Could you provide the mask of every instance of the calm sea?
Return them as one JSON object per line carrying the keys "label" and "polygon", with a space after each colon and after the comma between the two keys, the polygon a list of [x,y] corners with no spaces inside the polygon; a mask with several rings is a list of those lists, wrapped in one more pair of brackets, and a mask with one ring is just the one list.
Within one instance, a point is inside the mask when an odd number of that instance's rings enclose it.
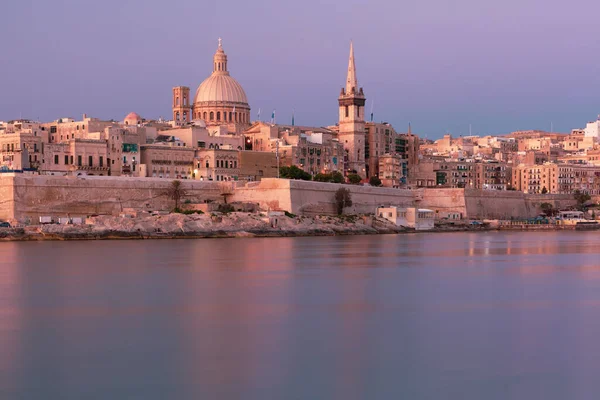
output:
{"label": "calm sea", "polygon": [[600,232],[506,233],[492,232],[345,237],[191,240],[0,243],[0,399],[595,399],[600,398]]}

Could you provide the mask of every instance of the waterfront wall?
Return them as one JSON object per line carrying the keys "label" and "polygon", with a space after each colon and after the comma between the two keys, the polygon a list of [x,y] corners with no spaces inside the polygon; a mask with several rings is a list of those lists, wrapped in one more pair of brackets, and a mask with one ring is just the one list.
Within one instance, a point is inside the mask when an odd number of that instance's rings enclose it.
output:
{"label": "waterfront wall", "polygon": [[[575,204],[571,195],[529,195],[521,192],[454,189],[418,189],[414,190],[383,188],[269,178],[261,181],[243,184],[182,180],[182,186],[186,193],[185,197],[194,203],[217,202],[223,201],[223,194],[228,193],[228,202],[254,203],[264,210],[283,210],[298,214],[310,215],[335,213],[334,195],[337,188],[344,187],[351,191],[353,204],[345,213],[374,213],[378,206],[415,206],[441,212],[459,212],[466,218],[489,219],[526,218],[535,216],[541,212],[540,205],[546,201],[558,209]],[[0,219],[34,221],[40,216],[85,216],[93,214],[108,214],[117,215],[125,209],[144,210],[171,210],[175,204],[165,193],[171,184],[171,180],[154,178],[99,177],[67,177],[18,174],[0,174]]]}
{"label": "waterfront wall", "polygon": [[[165,194],[171,184],[171,180],[146,178],[104,177],[71,177],[16,174],[3,174],[0,184],[0,219],[37,220],[39,216],[85,216],[93,214],[108,214],[117,215],[125,209],[146,210],[168,210],[174,208],[174,202]],[[182,188],[187,194],[186,198],[194,199],[195,202],[217,201],[222,199],[221,193],[225,191],[222,185],[216,182],[182,181]]]}

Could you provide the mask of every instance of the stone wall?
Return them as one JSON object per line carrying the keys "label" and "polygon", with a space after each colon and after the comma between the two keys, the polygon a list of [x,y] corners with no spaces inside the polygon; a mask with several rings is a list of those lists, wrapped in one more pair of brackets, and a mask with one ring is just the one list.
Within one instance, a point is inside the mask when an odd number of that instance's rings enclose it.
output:
{"label": "stone wall", "polygon": [[[4,175],[0,181],[1,205],[0,218],[35,221],[40,216],[85,216],[93,214],[109,214],[116,215],[126,208],[137,210],[168,210],[174,208],[174,201],[165,194],[172,180],[145,178],[105,177],[80,177],[46,176],[17,174],[11,177]],[[184,198],[197,203],[208,201],[219,201],[227,183],[182,180],[182,187],[186,194]],[[10,192],[10,187],[14,188],[14,198],[12,202],[7,195],[5,204],[5,194]]]}
{"label": "stone wall", "polygon": [[262,181],[251,183],[244,187],[238,187],[233,197],[233,201],[241,201],[254,202],[260,204],[261,208],[275,210],[283,210],[298,214],[335,214],[334,194],[341,187],[349,188],[354,204],[345,211],[349,213],[374,213],[376,208],[381,205],[388,205],[409,206],[413,204],[413,193],[409,190],[363,186],[347,185],[297,180],[277,179],[263,179]]}
{"label": "stone wall", "polygon": [[[187,194],[184,198],[196,204],[214,201],[223,202],[223,193],[229,193],[227,201],[253,203],[265,210],[283,210],[298,214],[335,214],[334,194],[341,186],[350,189],[353,205],[344,211],[347,213],[374,213],[378,206],[416,206],[442,212],[459,212],[466,218],[489,219],[520,218],[533,217],[541,212],[540,205],[546,201],[558,209],[574,205],[573,195],[531,195],[520,192],[453,189],[421,189],[409,190],[268,178],[236,187],[232,183],[182,180],[182,186]],[[68,177],[15,174],[0,174],[0,219],[36,221],[39,216],[85,216],[93,214],[119,214],[123,209],[144,210],[171,210],[175,203],[165,195],[172,180],[153,178],[100,177]]]}

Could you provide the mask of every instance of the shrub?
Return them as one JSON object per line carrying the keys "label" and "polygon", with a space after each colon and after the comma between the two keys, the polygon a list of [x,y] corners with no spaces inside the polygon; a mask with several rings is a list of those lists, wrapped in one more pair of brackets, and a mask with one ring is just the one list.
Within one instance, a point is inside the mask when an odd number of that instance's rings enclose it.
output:
{"label": "shrub", "polygon": [[330,182],[332,181],[332,177],[331,174],[330,174],[319,173],[314,176],[314,181],[321,182]]}
{"label": "shrub", "polygon": [[235,208],[230,204],[220,204],[218,207],[218,211],[225,214],[230,213],[235,211]]}
{"label": "shrub", "polygon": [[337,171],[335,171],[331,173],[331,182],[336,183],[342,183],[344,182],[344,178],[343,174]]}
{"label": "shrub", "polygon": [[352,205],[351,192],[346,188],[341,187],[337,190],[334,195],[334,200],[336,207],[337,214],[340,215],[343,213],[344,208]]}
{"label": "shrub", "polygon": [[290,179],[311,180],[312,176],[298,167],[294,165],[289,167],[285,166],[280,168],[280,177]]}
{"label": "shrub", "polygon": [[372,186],[374,186],[378,187],[382,185],[382,181],[376,176],[371,176],[369,180],[369,184]]}
{"label": "shrub", "polygon": [[290,218],[295,218],[296,216],[296,215],[287,211],[284,211],[285,215]]}
{"label": "shrub", "polygon": [[360,183],[362,179],[358,174],[352,173],[350,174],[347,176],[349,183],[354,184],[358,184]]}

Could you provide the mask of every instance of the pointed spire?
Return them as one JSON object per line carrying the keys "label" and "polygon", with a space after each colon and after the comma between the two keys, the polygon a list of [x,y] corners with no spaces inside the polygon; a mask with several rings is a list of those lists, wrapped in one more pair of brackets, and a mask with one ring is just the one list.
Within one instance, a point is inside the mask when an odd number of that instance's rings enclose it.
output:
{"label": "pointed spire", "polygon": [[346,86],[346,94],[351,94],[354,88],[355,93],[358,93],[358,84],[356,75],[356,71],[354,55],[353,43],[351,40],[350,47],[350,51],[348,69],[347,79]]}

